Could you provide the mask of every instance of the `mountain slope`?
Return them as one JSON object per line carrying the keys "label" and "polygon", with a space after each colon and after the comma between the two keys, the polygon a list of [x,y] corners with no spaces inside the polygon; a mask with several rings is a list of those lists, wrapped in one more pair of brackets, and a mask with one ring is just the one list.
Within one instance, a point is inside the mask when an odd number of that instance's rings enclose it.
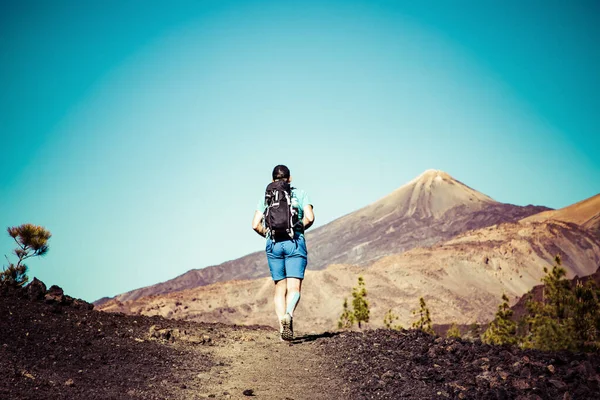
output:
{"label": "mountain slope", "polygon": [[[569,277],[590,275],[600,266],[600,240],[575,224],[550,221],[539,223],[511,223],[471,231],[429,248],[419,248],[380,259],[369,267],[334,265],[320,271],[309,271],[304,282],[302,300],[295,314],[303,330],[324,330],[333,328],[340,313],[344,297],[349,297],[358,275],[364,276],[371,310],[371,327],[382,326],[383,316],[391,308],[400,318],[399,322],[407,326],[413,318],[410,312],[418,306],[418,298],[424,296],[435,324],[483,322],[491,320],[503,293],[507,294],[513,302],[540,282],[544,267],[551,267],[555,254],[560,254]],[[97,308],[103,310],[201,321],[251,324],[274,324],[272,298],[273,282],[268,278],[252,280],[223,282],[178,292],[151,296],[123,302],[112,300]]]}
{"label": "mountain slope", "polygon": [[569,206],[556,210],[550,210],[533,215],[524,219],[525,222],[538,221],[555,220],[575,223],[600,235],[600,194],[598,194],[589,198]]}
{"label": "mountain slope", "polygon": [[[347,264],[366,265],[388,255],[397,254],[416,247],[429,246],[470,230],[507,222],[513,222],[549,209],[545,207],[531,206],[524,207],[500,203],[454,179],[444,171],[429,170],[389,195],[359,210],[344,216],[306,234],[309,251],[309,270],[320,270],[332,264]],[[177,291],[235,279],[253,279],[268,276],[265,254],[261,251],[216,266],[191,270],[171,280],[115,296],[120,301],[134,300],[144,296]]]}

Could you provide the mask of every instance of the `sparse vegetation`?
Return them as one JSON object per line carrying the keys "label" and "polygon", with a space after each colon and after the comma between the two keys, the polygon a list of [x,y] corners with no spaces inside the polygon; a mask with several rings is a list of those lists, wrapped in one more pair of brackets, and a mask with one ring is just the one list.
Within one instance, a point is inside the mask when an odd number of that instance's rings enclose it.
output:
{"label": "sparse vegetation", "polygon": [[449,338],[460,338],[461,336],[460,331],[456,323],[452,323],[452,324],[446,333],[446,337]]}
{"label": "sparse vegetation", "polygon": [[528,314],[517,322],[512,319],[513,312],[509,307],[507,295],[502,296],[503,303],[499,306],[495,317],[482,337],[484,342],[497,345],[508,344],[517,344],[522,347],[547,351],[572,350],[579,351],[600,350],[600,290],[593,280],[588,280],[585,284],[579,281],[573,285],[566,277],[566,271],[557,254],[554,266],[550,269],[544,268],[545,275],[542,279],[543,284],[541,301],[535,300],[532,293],[526,305]]}
{"label": "sparse vegetation", "polygon": [[352,300],[353,307],[353,311],[354,319],[357,323],[359,328],[362,328],[362,323],[368,323],[370,314],[369,305],[368,301],[366,300],[367,294],[364,278],[360,275],[358,278],[358,285],[352,289],[352,293],[353,301]]}
{"label": "sparse vegetation", "polygon": [[385,315],[383,320],[384,326],[388,329],[398,330],[402,330],[403,328],[401,324],[394,323],[400,318],[395,314],[393,313],[392,309],[389,309],[387,313]]}
{"label": "sparse vegetation", "polygon": [[556,255],[555,264],[551,270],[544,268],[546,275],[542,280],[544,284],[544,289],[542,301],[529,300],[527,306],[529,314],[526,319],[528,329],[522,340],[522,347],[551,351],[562,350],[589,350],[599,347],[598,338],[598,333],[600,329],[600,307],[599,303],[600,293],[594,282],[589,281],[584,285],[578,281],[573,288],[566,278],[566,270],[562,267],[560,257]]}
{"label": "sparse vegetation", "polygon": [[32,257],[45,255],[49,251],[48,241],[51,237],[51,233],[43,227],[27,223],[16,227],[8,227],[7,232],[14,240],[18,247],[12,252],[17,256],[18,260],[16,264],[12,263],[7,256],[8,266],[3,266],[3,270],[0,274],[0,285],[15,286],[22,286],[28,282],[27,270],[28,268],[24,261]]}
{"label": "sparse vegetation", "polygon": [[347,299],[344,299],[343,310],[338,321],[338,328],[342,329],[351,328],[355,321],[358,325],[358,327],[362,329],[362,323],[369,323],[369,317],[370,313],[368,301],[366,300],[367,292],[365,286],[365,282],[363,276],[358,276],[358,284],[352,290],[352,310],[349,309]]}
{"label": "sparse vegetation", "polygon": [[341,329],[348,329],[352,327],[354,323],[354,316],[352,312],[349,308],[347,298],[344,299],[343,307],[343,311],[338,321],[338,328]]}
{"label": "sparse vegetation", "polygon": [[418,315],[419,317],[412,325],[413,328],[421,330],[430,334],[434,334],[432,327],[432,323],[429,310],[422,296],[419,300],[420,304],[420,308],[413,311],[413,315],[417,316]]}
{"label": "sparse vegetation", "polygon": [[551,270],[544,268],[546,275],[542,279],[544,285],[542,301],[529,300],[527,304],[528,314],[526,320],[528,324],[528,331],[522,342],[523,347],[544,350],[573,349],[573,334],[571,321],[567,314],[570,291],[569,282],[566,278],[566,271],[561,265],[561,258],[556,255],[555,264]]}
{"label": "sparse vegetation", "polygon": [[516,323],[511,319],[513,312],[509,305],[509,300],[505,293],[502,296],[503,303],[499,305],[495,318],[484,333],[482,339],[485,343],[498,345],[509,344],[517,344],[516,327]]}

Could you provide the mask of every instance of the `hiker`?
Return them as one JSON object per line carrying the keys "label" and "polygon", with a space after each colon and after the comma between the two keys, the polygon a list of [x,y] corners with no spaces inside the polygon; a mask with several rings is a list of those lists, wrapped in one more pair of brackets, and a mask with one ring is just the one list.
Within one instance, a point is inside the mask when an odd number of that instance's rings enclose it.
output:
{"label": "hiker", "polygon": [[308,197],[304,191],[290,186],[292,179],[289,169],[284,165],[278,165],[273,169],[272,176],[273,181],[268,185],[264,196],[258,203],[251,226],[257,233],[266,238],[266,251],[267,259],[272,278],[275,284],[274,303],[279,323],[281,339],[289,341],[293,339],[293,313],[299,302],[302,283],[307,263],[307,252],[304,233],[314,222],[314,215],[312,205]]}

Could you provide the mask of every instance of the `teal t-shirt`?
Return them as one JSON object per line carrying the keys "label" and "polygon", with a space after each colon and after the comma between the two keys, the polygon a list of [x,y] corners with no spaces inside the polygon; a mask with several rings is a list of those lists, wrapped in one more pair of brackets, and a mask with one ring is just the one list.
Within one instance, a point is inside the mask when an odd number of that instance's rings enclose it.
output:
{"label": "teal t-shirt", "polygon": [[[302,221],[304,214],[304,207],[312,204],[307,194],[302,189],[292,188],[292,206],[297,209],[300,222]],[[256,210],[262,213],[264,213],[266,207],[264,194],[257,204]]]}

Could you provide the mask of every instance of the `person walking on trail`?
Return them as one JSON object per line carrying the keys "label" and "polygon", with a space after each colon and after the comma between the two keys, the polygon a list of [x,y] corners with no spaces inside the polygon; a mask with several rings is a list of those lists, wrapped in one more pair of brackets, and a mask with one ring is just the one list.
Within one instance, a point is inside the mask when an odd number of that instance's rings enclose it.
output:
{"label": "person walking on trail", "polygon": [[305,191],[290,186],[292,179],[289,169],[284,165],[277,165],[272,172],[272,182],[267,186],[264,197],[259,200],[252,223],[252,228],[260,235],[266,238],[266,255],[271,275],[275,284],[274,303],[279,323],[281,339],[289,341],[293,339],[293,313],[300,299],[301,288],[307,264],[307,251],[304,233],[314,222],[313,207]]}

